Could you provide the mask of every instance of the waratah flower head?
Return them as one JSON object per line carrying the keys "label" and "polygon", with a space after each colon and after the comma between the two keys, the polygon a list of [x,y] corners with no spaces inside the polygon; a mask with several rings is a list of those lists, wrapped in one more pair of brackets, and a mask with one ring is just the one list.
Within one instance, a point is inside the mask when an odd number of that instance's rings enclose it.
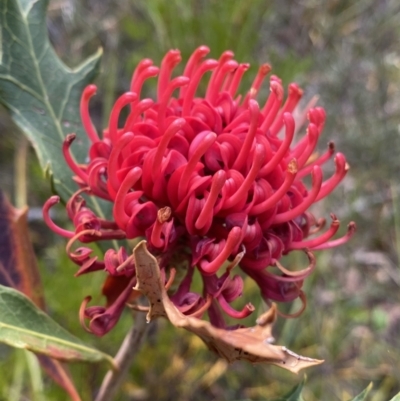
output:
{"label": "waratah flower head", "polygon": [[[89,85],[82,94],[80,111],[83,124],[92,143],[87,164],[77,164],[69,153],[75,134],[68,135],[64,141],[63,154],[80,188],[67,203],[67,212],[75,227],[74,231],[63,230],[51,221],[48,211],[59,199],[55,196],[49,199],[43,208],[47,224],[57,233],[70,239],[67,248],[69,256],[79,267],[77,275],[104,269],[109,275],[104,292],[111,294],[107,307],[86,307],[88,300],[83,303],[81,317],[90,319],[89,330],[100,335],[110,330],[117,321],[136,281],[133,257],[122,247],[118,250],[108,249],[102,261],[93,256],[91,248],[83,247],[72,250],[73,243],[115,239],[119,240],[143,237],[165,273],[173,266],[182,266],[184,277],[170,298],[184,314],[201,317],[207,311],[211,322],[218,327],[225,326],[223,313],[238,319],[248,316],[254,309],[250,303],[238,311],[230,304],[242,294],[243,280],[233,269],[238,266],[259,285],[262,296],[266,301],[291,301],[299,297],[304,300],[302,283],[315,267],[313,251],[337,246],[347,241],[354,231],[354,224],[350,223],[347,234],[339,239],[331,240],[339,228],[339,222],[333,214],[329,229],[321,233],[325,220],[316,218],[308,209],[331,193],[344,177],[348,169],[345,156],[335,152],[333,143],[329,143],[327,151],[317,158],[315,150],[325,122],[325,111],[311,101],[300,113],[298,105],[303,93],[297,84],[290,83],[286,99],[281,80],[273,74],[270,78],[270,95],[261,105],[255,98],[270,69],[268,63],[260,67],[251,87],[244,96],[236,94],[243,76],[250,64],[236,62],[231,51],[224,52],[218,60],[204,59],[210,50],[202,45],[194,51],[180,76],[173,77],[173,70],[181,60],[180,51],[172,50],[165,55],[158,69],[149,58],[142,60],[134,71],[129,91],[118,98],[111,112],[108,127],[99,138],[89,116],[89,101],[96,91],[95,85]],[[310,264],[305,270],[293,272],[280,265],[279,258],[293,250],[306,250]],[[112,202],[113,218],[105,221],[88,207],[81,193]],[[142,88],[147,79],[158,77],[155,99],[142,98]],[[190,290],[195,268],[200,271],[204,286],[202,295]],[[336,167],[332,176],[324,180],[321,166],[332,157]],[[200,82],[208,76],[208,83],[203,97],[198,96]],[[129,110],[124,124],[120,125],[120,113],[125,108]],[[272,273],[270,266],[279,267],[280,274]],[[309,176],[311,184],[306,186],[304,179]]]}

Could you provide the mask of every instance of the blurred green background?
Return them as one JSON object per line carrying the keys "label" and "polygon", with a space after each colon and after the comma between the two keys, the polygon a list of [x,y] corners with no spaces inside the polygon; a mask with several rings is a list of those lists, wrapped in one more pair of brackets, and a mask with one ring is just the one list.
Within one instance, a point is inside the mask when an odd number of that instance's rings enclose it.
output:
{"label": "blurred green background", "polygon": [[[342,233],[350,220],[357,221],[357,235],[345,247],[318,254],[318,268],[305,284],[308,301],[308,308],[301,317],[293,320],[279,319],[274,333],[277,341],[298,353],[326,360],[323,365],[307,370],[307,382],[303,395],[306,401],[327,400],[347,400],[358,393],[373,380],[374,386],[369,399],[373,401],[387,401],[400,390],[400,62],[400,2],[396,0],[329,0],[275,1],[247,0],[146,0],[51,0],[48,13],[48,32],[58,54],[68,66],[75,66],[101,46],[104,50],[102,72],[97,81],[100,90],[92,103],[92,116],[98,128],[105,126],[114,99],[129,87],[131,72],[140,59],[148,56],[158,65],[167,49],[180,48],[184,61],[198,45],[207,44],[212,50],[211,56],[216,58],[226,49],[234,50],[238,62],[250,62],[252,66],[245,76],[241,90],[248,88],[260,64],[266,62],[272,63],[274,73],[282,78],[286,86],[294,80],[304,88],[306,100],[317,94],[329,117],[319,146],[322,151],[330,139],[347,156],[351,169],[345,180],[330,198],[318,204],[316,214],[327,219],[332,211],[342,220]],[[152,323],[150,334],[117,398],[123,400],[264,400],[281,396],[303,379],[276,367],[238,363],[228,366],[208,351],[199,339],[183,331],[174,329],[168,322],[161,320]],[[41,220],[40,207],[51,194],[49,183],[45,181],[33,151],[4,110],[0,109],[0,186],[18,206],[26,201],[30,207],[30,229],[42,273],[49,314],[73,333],[102,350],[114,355],[132,322],[128,311],[113,331],[104,338],[96,338],[83,331],[78,322],[78,309],[83,298],[90,293],[98,302],[103,277],[100,273],[74,279],[75,268],[65,255],[65,241],[53,235]],[[9,401],[30,400],[67,400],[67,396],[45,376],[39,374],[35,360],[18,351],[2,346],[0,350],[0,399]],[[70,369],[83,400],[91,400],[101,381],[107,366],[75,364]],[[265,309],[254,285],[248,282],[244,297],[255,304],[258,314]],[[61,224],[66,224],[65,215],[60,207],[58,218]],[[258,97],[262,101],[268,94],[267,83]],[[294,256],[284,262],[295,266],[299,261]]]}

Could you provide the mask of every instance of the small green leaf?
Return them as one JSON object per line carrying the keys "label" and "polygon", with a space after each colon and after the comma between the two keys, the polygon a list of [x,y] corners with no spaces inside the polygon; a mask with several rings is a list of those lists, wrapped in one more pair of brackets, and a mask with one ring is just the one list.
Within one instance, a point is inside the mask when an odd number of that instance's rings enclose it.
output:
{"label": "small green leaf", "polygon": [[366,389],[364,389],[361,393],[351,400],[348,401],[364,401],[368,398],[367,397],[373,386],[372,382],[371,382]]}
{"label": "small green leaf", "polygon": [[[53,50],[47,34],[46,15],[48,0],[0,0],[0,42],[0,101],[9,111],[14,121],[31,141],[35,149],[42,167],[48,176],[52,177],[55,190],[65,200],[79,188],[72,180],[73,174],[67,166],[62,155],[62,143],[67,134],[76,132],[77,138],[71,148],[71,152],[78,163],[83,163],[87,157],[89,144],[88,139],[82,128],[79,109],[80,98],[85,86],[92,82],[98,71],[102,51],[100,50],[75,69],[71,69],[65,66]],[[92,206],[101,217],[106,214],[104,205],[94,204],[95,200],[92,200]]]}
{"label": "small green leaf", "polygon": [[282,397],[277,399],[271,400],[272,401],[304,401],[304,400],[301,394],[305,383],[306,381],[306,376],[305,376],[302,382],[301,382],[290,391],[289,393]]}
{"label": "small green leaf", "polygon": [[399,393],[393,397],[390,401],[400,401],[400,393]]}
{"label": "small green leaf", "polygon": [[68,361],[77,360],[91,362],[95,362],[106,360],[113,364],[112,357],[84,344],[81,340],[72,335],[54,321],[45,313],[39,309],[23,294],[11,288],[0,286],[0,341],[14,347],[26,349],[58,359]]}

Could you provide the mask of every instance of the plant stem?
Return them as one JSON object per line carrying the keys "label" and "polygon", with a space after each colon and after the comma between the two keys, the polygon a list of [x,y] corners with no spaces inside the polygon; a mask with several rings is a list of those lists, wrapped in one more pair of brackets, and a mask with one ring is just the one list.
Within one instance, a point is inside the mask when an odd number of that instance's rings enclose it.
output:
{"label": "plant stem", "polygon": [[146,333],[149,326],[146,321],[146,313],[136,313],[134,325],[127,334],[115,358],[114,358],[117,369],[108,371],[103,380],[102,384],[95,400],[96,401],[111,401],[122,383],[135,357],[139,350]]}
{"label": "plant stem", "polygon": [[14,368],[12,384],[7,398],[10,401],[18,401],[22,399],[22,391],[24,383],[25,375],[24,373],[25,369],[25,355],[23,350],[15,349],[16,360]]}
{"label": "plant stem", "polygon": [[398,197],[396,185],[392,182],[391,185],[391,191],[393,207],[394,222],[395,244],[396,251],[398,260],[400,266],[400,213],[399,202],[400,198]]}
{"label": "plant stem", "polygon": [[44,396],[44,387],[42,373],[39,362],[35,354],[29,351],[24,350],[24,352],[30,377],[33,397],[31,398],[34,400],[47,400]]}
{"label": "plant stem", "polygon": [[18,140],[18,144],[16,146],[16,152],[14,158],[14,164],[15,186],[15,205],[17,208],[21,208],[27,205],[27,162],[29,146],[29,140],[24,136],[20,136]]}

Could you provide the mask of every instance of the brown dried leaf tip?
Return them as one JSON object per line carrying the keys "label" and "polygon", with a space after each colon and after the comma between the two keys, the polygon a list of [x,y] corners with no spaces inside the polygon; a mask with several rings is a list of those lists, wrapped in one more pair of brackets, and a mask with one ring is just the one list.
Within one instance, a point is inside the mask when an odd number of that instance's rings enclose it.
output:
{"label": "brown dried leaf tip", "polygon": [[322,363],[323,361],[297,355],[283,346],[273,345],[272,328],[277,316],[275,304],[265,313],[258,318],[256,326],[248,328],[241,328],[234,330],[227,330],[214,327],[208,322],[200,319],[182,314],[171,301],[165,289],[156,258],[147,251],[146,241],[142,241],[133,250],[137,275],[137,284],[135,289],[141,292],[148,298],[150,305],[147,320],[160,316],[166,316],[174,326],[183,328],[199,336],[210,349],[229,362],[240,360],[246,360],[253,363],[268,363],[276,365],[298,374],[301,369]]}

